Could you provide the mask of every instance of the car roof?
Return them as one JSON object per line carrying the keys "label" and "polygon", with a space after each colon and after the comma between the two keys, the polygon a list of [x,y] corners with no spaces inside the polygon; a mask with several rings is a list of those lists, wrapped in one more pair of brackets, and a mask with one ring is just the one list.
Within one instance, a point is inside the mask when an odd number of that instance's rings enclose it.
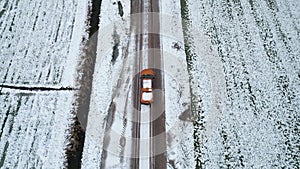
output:
{"label": "car roof", "polygon": [[142,100],[149,101],[151,100],[153,96],[152,97],[152,92],[142,92]]}
{"label": "car roof", "polygon": [[142,87],[145,88],[152,88],[152,80],[150,79],[143,79],[142,82]]}

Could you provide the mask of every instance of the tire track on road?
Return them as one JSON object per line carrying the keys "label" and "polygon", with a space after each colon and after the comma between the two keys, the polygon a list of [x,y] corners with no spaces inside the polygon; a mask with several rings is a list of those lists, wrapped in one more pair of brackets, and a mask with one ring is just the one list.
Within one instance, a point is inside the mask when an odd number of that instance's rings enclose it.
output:
{"label": "tire track on road", "polygon": [[166,163],[167,163],[166,152],[166,137],[165,114],[165,103],[164,88],[163,65],[160,40],[160,24],[159,5],[159,1],[155,0],[149,0],[150,8],[148,35],[149,39],[149,55],[148,53],[149,67],[154,68],[156,76],[154,82],[153,86],[154,90],[159,91],[154,93],[154,102],[151,106],[150,110],[151,118],[150,116],[151,122],[150,128],[151,138],[151,149],[152,153],[150,161],[150,168],[167,168]]}

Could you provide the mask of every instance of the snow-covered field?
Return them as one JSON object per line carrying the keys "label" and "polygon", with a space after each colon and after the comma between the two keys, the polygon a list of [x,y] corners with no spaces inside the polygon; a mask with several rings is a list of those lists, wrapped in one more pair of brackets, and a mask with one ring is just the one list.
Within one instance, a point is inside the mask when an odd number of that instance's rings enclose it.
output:
{"label": "snow-covered field", "polygon": [[76,68],[80,51],[81,40],[86,33],[87,7],[87,1],[83,0],[76,2],[71,0],[57,1],[42,1],[28,0],[24,1],[14,0],[1,0],[0,5],[0,113],[0,168],[63,168],[67,161],[65,151],[68,144],[69,131],[74,120],[74,107],[73,107],[76,84]]}
{"label": "snow-covered field", "polygon": [[[192,86],[200,101],[195,101],[198,105],[196,109],[198,119],[195,127],[196,145],[195,149],[197,166],[204,168],[298,168],[300,164],[300,137],[299,133],[300,119],[300,31],[300,2],[296,0],[281,1],[267,0],[207,1],[192,1],[188,0],[187,7],[190,19],[188,27],[190,52],[193,56],[190,61],[193,80]],[[210,65],[207,60],[213,61]],[[221,94],[225,98],[219,98]]]}
{"label": "snow-covered field", "polygon": [[73,92],[61,92],[21,93],[18,91],[6,91],[9,93],[1,93],[1,130],[0,134],[1,138],[0,146],[1,156],[0,166],[4,168],[30,168],[34,167],[39,168],[43,168],[49,166],[53,166],[53,168],[59,168],[63,166],[66,161],[65,157],[66,139],[68,136],[68,129],[72,123],[73,114],[71,113]]}

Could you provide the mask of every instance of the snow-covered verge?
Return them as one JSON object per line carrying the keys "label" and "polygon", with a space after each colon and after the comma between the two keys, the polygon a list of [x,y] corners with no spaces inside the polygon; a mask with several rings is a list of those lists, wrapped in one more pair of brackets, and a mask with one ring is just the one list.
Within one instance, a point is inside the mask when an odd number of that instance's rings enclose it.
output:
{"label": "snow-covered verge", "polygon": [[[128,56],[128,52],[133,50],[128,49],[130,20],[129,21],[130,9],[130,1],[121,1],[123,8],[123,17],[121,17],[119,13],[118,4],[113,0],[104,0],[101,4],[99,29],[98,34],[97,56],[96,59],[95,70],[93,78],[93,85],[89,112],[82,159],[82,168],[90,169],[91,168],[126,168],[115,151],[119,149],[119,143],[114,141],[120,137],[119,132],[124,125],[121,120],[113,125],[114,118],[122,117],[123,112],[119,112],[122,115],[114,114],[113,110],[115,105],[111,103],[116,95],[123,95],[128,92],[121,90],[127,79],[126,76],[131,75],[134,64],[128,62],[132,61],[132,56]],[[110,151],[108,147],[110,141],[116,143],[109,146],[114,146]],[[110,132],[117,135],[111,139],[109,134]],[[125,104],[124,100],[118,102],[120,105]],[[107,161],[102,159],[106,157],[110,158]],[[123,86],[116,87],[119,83]],[[126,142],[130,145],[130,140]],[[114,131],[115,125],[117,129]],[[119,105],[116,106],[119,110]],[[123,106],[123,111],[126,109]],[[128,69],[124,70],[127,66]]]}
{"label": "snow-covered verge", "polygon": [[76,91],[75,89],[76,71],[82,38],[86,35],[86,24],[88,8],[86,0],[72,1],[73,0],[61,1],[39,1],[31,0],[27,1],[11,0],[0,1],[0,108],[0,168],[63,168],[66,164],[66,150],[69,140],[70,128],[72,127],[74,115],[74,109],[73,104]]}
{"label": "snow-covered verge", "polygon": [[297,168],[300,164],[300,137],[299,133],[300,119],[300,53],[299,49],[300,43],[299,33],[300,25],[300,3],[296,0],[281,1],[271,0],[260,0],[212,1],[206,0],[202,1],[186,0],[188,16],[187,33],[186,39],[189,43],[186,49],[191,56],[190,61],[192,81],[192,91],[196,96],[194,101],[194,111],[198,117],[195,123],[195,149],[196,167],[205,168]]}
{"label": "snow-covered verge", "polygon": [[[167,147],[167,154],[168,168],[193,168],[195,165],[193,139],[193,118],[191,112],[191,101],[189,81],[188,68],[186,61],[186,56],[183,45],[184,43],[180,9],[180,3],[174,0],[168,1],[161,0],[161,7],[160,15],[161,21],[161,28],[160,32],[161,38],[161,48],[163,55],[164,64],[165,92],[165,103],[166,125]],[[179,46],[176,48],[176,43]]]}

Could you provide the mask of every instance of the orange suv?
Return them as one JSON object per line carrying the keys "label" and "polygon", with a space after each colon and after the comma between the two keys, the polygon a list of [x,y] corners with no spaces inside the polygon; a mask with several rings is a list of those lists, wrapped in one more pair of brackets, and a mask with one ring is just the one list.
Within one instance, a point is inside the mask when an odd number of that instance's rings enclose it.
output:
{"label": "orange suv", "polygon": [[153,88],[152,88],[154,76],[154,71],[151,69],[145,69],[141,71],[141,84],[140,99],[141,104],[151,104],[153,101]]}

